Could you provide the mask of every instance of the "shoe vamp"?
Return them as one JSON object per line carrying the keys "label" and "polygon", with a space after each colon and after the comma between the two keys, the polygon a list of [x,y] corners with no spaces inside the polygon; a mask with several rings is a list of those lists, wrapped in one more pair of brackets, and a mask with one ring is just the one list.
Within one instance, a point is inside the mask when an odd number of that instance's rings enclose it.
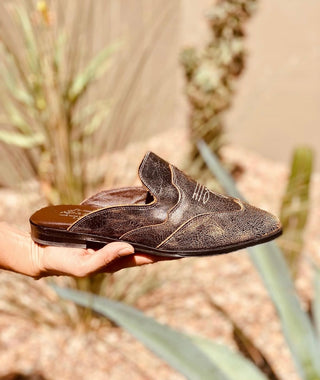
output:
{"label": "shoe vamp", "polygon": [[172,166],[173,176],[173,181],[179,192],[179,200],[173,208],[169,211],[167,219],[164,222],[154,225],[145,226],[128,232],[121,236],[121,239],[143,244],[153,247],[159,246],[172,234],[184,224],[195,217],[199,215],[211,214],[215,215],[224,214],[232,214],[236,215],[240,213],[243,207],[241,202],[233,198],[214,193],[186,176],[181,171]]}
{"label": "shoe vamp", "polygon": [[165,161],[150,152],[145,157],[139,169],[139,176],[154,198],[155,199],[153,203],[141,205],[122,205],[111,207],[106,207],[96,211],[80,219],[69,228],[69,231],[73,232],[91,234],[107,237],[118,238],[122,235],[130,231],[149,225],[154,225],[164,222],[167,218],[169,210],[173,208],[177,203],[179,199],[179,194],[177,189],[172,182],[172,172],[169,164]]}
{"label": "shoe vamp", "polygon": [[179,249],[190,250],[210,249],[220,247],[239,244],[239,243],[252,241],[268,235],[276,231],[279,227],[279,220],[272,215],[264,211],[248,205],[246,205],[245,209],[238,215],[234,213],[218,214],[212,214],[200,215],[192,219],[168,237],[158,248],[169,250],[175,250]]}
{"label": "shoe vamp", "polygon": [[116,238],[127,232],[144,226],[147,224],[155,224],[163,222],[166,219],[167,211],[165,207],[160,207],[156,204],[151,205],[139,206],[127,206],[102,209],[90,214],[86,217],[82,218],[73,225],[69,230],[73,232],[91,234],[101,236]]}

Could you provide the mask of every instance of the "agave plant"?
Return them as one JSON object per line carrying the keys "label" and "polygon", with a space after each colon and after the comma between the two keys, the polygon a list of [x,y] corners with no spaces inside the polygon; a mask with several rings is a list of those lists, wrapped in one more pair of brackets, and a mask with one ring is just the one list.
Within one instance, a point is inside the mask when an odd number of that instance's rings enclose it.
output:
{"label": "agave plant", "polygon": [[[295,291],[294,285],[291,278],[290,271],[286,263],[282,252],[274,241],[258,246],[248,248],[249,253],[252,260],[263,280],[277,311],[282,325],[282,329],[298,371],[302,379],[311,380],[320,379],[320,337],[316,331],[317,322],[314,326],[308,316],[303,310]],[[244,198],[237,189],[232,178],[222,167],[217,157],[213,154],[204,141],[198,141],[198,148],[209,168],[230,195],[242,199]],[[318,310],[318,295],[314,298],[313,309]],[[317,271],[315,274],[316,278],[320,275]]]}
{"label": "agave plant", "polygon": [[112,320],[118,325],[124,328],[170,365],[189,379],[196,380],[207,380],[211,379],[218,380],[267,380],[267,378],[247,360],[236,354],[226,347],[200,337],[192,337],[177,331],[165,325],[161,324],[134,308],[119,302],[112,301],[105,298],[86,293],[65,288],[53,287],[62,298],[71,300],[77,304],[88,307]]}
{"label": "agave plant", "polygon": [[[130,332],[160,357],[189,379],[258,380],[267,380],[266,375],[255,365],[238,353],[233,352],[228,348],[205,338],[190,336],[159,323],[135,309],[126,305],[86,293],[81,293],[70,289],[54,288],[61,297],[74,301],[79,305],[87,306],[111,319],[117,324]],[[314,326],[308,316],[303,310],[296,294],[289,270],[284,259],[281,251],[274,242],[249,248],[250,256],[262,278],[278,313],[284,335],[301,379],[306,380],[320,380],[320,281],[320,269],[315,269],[315,296],[313,302]],[[231,176],[223,169],[219,161],[204,142],[200,140],[198,147],[206,163],[230,195],[243,199],[236,187]]]}

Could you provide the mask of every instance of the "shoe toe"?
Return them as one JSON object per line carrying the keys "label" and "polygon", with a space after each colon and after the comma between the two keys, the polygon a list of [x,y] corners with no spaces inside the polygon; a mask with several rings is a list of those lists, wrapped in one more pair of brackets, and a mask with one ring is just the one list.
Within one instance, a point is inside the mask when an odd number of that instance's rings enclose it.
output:
{"label": "shoe toe", "polygon": [[270,213],[261,209],[255,207],[245,203],[245,208],[242,217],[240,218],[241,222],[239,227],[242,229],[244,234],[250,239],[258,239],[261,237],[266,237],[274,234],[281,231],[281,224],[278,218]]}
{"label": "shoe toe", "polygon": [[198,215],[191,220],[169,237],[159,248],[172,250],[192,251],[193,253],[204,254],[211,252],[221,253],[243,248],[247,246],[257,244],[269,240],[274,236],[281,233],[281,225],[278,218],[267,212],[247,204],[243,203],[242,211],[221,213],[211,213]]}

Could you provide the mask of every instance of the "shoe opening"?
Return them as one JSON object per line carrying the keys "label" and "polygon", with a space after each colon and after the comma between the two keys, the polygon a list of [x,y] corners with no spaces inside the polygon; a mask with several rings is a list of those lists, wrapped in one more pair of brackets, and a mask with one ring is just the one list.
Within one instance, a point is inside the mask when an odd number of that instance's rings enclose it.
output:
{"label": "shoe opening", "polygon": [[145,203],[148,204],[153,202],[154,198],[150,192],[147,192],[146,200]]}

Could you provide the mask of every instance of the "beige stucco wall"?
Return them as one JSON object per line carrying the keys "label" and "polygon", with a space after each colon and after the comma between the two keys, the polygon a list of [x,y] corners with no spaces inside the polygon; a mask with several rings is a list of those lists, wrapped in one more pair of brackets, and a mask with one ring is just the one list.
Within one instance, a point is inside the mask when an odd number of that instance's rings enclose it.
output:
{"label": "beige stucco wall", "polygon": [[[306,2],[299,0],[282,1],[272,0],[259,0],[257,12],[248,24],[247,31],[248,37],[247,41],[248,55],[247,67],[245,72],[237,85],[237,92],[232,109],[226,116],[228,140],[257,151],[272,159],[288,161],[292,150],[298,144],[308,144],[318,151],[317,164],[318,170],[320,166],[320,2],[316,0],[310,0]],[[204,0],[197,1],[187,0],[182,0],[184,11],[184,19],[182,40],[188,42],[196,41],[198,37],[202,39],[207,35],[205,24],[201,15],[212,1]]]}

